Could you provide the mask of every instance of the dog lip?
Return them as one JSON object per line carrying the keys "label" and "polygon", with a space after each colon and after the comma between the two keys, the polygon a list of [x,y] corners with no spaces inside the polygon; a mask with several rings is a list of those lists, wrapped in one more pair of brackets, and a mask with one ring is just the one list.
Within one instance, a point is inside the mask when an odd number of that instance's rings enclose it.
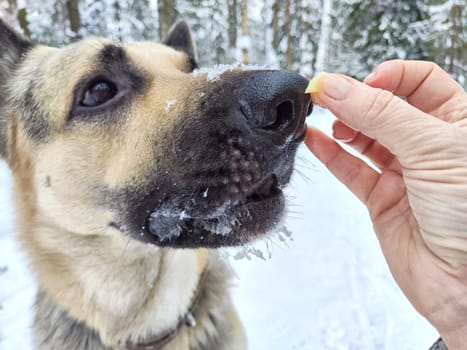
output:
{"label": "dog lip", "polygon": [[302,124],[301,125],[296,131],[293,136],[292,141],[295,142],[300,142],[304,140],[306,135],[307,127],[306,123]]}
{"label": "dog lip", "polygon": [[242,202],[238,201],[227,203],[225,207],[225,212],[217,216],[212,214],[205,217],[175,215],[158,219],[155,227],[146,226],[143,232],[136,238],[145,242],[154,244],[161,247],[182,248],[216,248],[242,245],[266,235],[273,227],[283,212],[284,204],[284,196],[279,188],[275,193],[258,201]]}
{"label": "dog lip", "polygon": [[275,222],[278,209],[282,207],[283,199],[283,193],[279,186],[278,177],[274,174],[270,174],[258,185],[242,198],[228,199],[217,207],[204,211],[184,209],[182,205],[170,208],[161,208],[153,211],[149,216],[144,231],[149,235],[143,234],[147,238],[160,246],[182,247],[193,246],[226,246],[243,244],[269,232],[271,223]]}
{"label": "dog lip", "polygon": [[261,184],[250,192],[246,197],[244,202],[247,204],[250,203],[254,203],[264,201],[277,196],[283,192],[279,189],[277,177],[275,174],[272,174],[266,178]]}

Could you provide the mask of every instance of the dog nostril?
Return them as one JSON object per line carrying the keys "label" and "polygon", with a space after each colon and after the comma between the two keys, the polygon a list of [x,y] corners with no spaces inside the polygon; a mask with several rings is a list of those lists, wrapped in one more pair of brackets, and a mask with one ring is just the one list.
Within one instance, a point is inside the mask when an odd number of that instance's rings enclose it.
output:
{"label": "dog nostril", "polygon": [[264,127],[264,129],[269,130],[281,130],[285,128],[289,125],[289,122],[293,120],[295,114],[294,107],[294,103],[290,100],[286,100],[278,105],[276,109],[273,113],[275,112],[275,117],[271,123]]}
{"label": "dog nostril", "polygon": [[306,116],[307,116],[311,115],[313,108],[313,102],[312,104],[310,100],[308,103],[307,112]]}

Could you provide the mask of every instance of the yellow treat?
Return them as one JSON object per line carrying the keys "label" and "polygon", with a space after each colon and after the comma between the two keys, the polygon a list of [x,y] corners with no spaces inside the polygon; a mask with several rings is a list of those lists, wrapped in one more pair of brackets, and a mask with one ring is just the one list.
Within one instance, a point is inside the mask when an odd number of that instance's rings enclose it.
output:
{"label": "yellow treat", "polygon": [[319,73],[316,77],[311,80],[310,81],[305,91],[305,93],[307,93],[311,94],[319,92],[320,90],[321,85],[319,81],[321,77],[326,73],[323,72],[321,73]]}

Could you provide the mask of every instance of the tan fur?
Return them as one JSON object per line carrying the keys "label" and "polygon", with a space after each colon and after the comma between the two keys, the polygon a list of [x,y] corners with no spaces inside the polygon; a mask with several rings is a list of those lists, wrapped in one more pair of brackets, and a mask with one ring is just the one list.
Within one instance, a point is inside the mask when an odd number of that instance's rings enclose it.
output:
{"label": "tan fur", "polygon": [[[127,110],[124,123],[113,125],[106,133],[90,124],[68,130],[66,124],[67,114],[73,99],[73,86],[94,68],[95,55],[107,41],[92,39],[60,50],[39,46],[31,50],[8,84],[11,96],[19,96],[27,90],[31,74],[40,80],[40,89],[34,91],[33,99],[40,102],[49,117],[51,132],[46,141],[37,143],[29,138],[20,117],[20,109],[14,104],[8,112],[7,132],[8,136],[7,161],[13,172],[19,238],[28,255],[42,291],[72,318],[99,332],[102,342],[111,349],[118,349],[127,341],[138,341],[171,329],[189,308],[203,270],[222,263],[213,259],[205,249],[189,250],[163,249],[131,239],[107,225],[117,214],[111,208],[100,206],[94,186],[105,186],[110,189],[120,189],[150,172],[158,172],[164,159],[164,143],[154,152],[153,141],[169,135],[179,107],[176,103],[169,112],[165,112],[167,99],[190,99],[189,93],[193,88],[193,78],[184,72],[187,59],[185,55],[162,45],[137,42],[126,47],[126,51],[134,64],[151,78],[150,86],[144,96],[138,96]],[[216,276],[222,280],[222,295],[210,298],[219,304],[210,306],[229,330],[229,342],[223,349],[245,349],[245,342],[241,326],[228,296],[228,273],[225,269]],[[197,327],[190,329],[185,327],[167,349],[191,349],[192,344],[202,344],[217,331],[207,315],[202,313]],[[54,349],[53,345],[42,345],[46,336],[39,324],[36,328],[36,347],[40,349]]]}

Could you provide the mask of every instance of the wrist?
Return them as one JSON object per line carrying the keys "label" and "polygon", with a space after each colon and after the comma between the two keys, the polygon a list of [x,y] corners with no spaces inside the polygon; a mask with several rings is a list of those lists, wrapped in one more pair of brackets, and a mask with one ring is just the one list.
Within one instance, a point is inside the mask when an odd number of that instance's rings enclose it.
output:
{"label": "wrist", "polygon": [[433,311],[429,316],[428,319],[437,330],[449,350],[467,350],[467,293],[463,292],[461,297],[452,297],[445,301],[442,306]]}
{"label": "wrist", "polygon": [[458,328],[453,331],[442,334],[441,335],[442,338],[448,350],[467,350],[467,325],[464,325],[464,327]]}

